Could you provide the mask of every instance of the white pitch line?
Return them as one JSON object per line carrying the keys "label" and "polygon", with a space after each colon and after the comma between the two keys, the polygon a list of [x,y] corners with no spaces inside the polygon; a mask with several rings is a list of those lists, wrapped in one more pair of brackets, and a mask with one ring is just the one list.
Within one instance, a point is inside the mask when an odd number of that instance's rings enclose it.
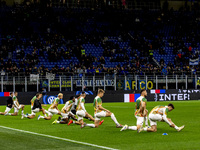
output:
{"label": "white pitch line", "polygon": [[22,130],[8,127],[4,126],[0,126],[0,128],[2,128],[16,131],[30,134],[41,136],[51,138],[65,141],[79,144],[90,146],[103,149],[110,150],[119,150],[117,149],[116,149],[108,147],[98,145],[94,144],[92,144],[84,142],[77,141],[69,139],[59,137],[48,135],[37,133],[29,131]]}

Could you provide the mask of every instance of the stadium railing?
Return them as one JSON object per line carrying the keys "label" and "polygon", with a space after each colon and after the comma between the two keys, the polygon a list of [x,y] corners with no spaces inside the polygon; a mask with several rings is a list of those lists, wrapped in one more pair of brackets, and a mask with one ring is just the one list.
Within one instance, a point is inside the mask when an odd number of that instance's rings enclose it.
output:
{"label": "stadium railing", "polygon": [[32,74],[29,76],[9,76],[7,75],[1,76],[1,82],[0,80],[1,88],[0,86],[1,92],[12,91],[26,92],[35,91],[39,91],[43,88],[45,88],[49,91],[95,91],[99,88],[103,88],[105,90],[125,90],[156,89],[198,89],[200,85],[200,74],[192,75],[144,75],[122,74],[110,74],[106,73],[90,74],[81,73],[77,74],[73,73],[70,74],[56,75],[52,73],[48,73],[42,76],[40,75]]}

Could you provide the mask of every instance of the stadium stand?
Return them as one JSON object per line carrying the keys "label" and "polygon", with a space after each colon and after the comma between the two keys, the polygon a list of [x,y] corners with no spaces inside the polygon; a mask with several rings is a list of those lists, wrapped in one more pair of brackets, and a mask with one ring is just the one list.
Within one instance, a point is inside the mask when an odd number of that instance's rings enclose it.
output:
{"label": "stadium stand", "polygon": [[38,73],[43,75],[47,72],[58,74],[69,73],[85,73],[90,74],[102,72],[123,74],[130,73],[141,75],[145,74],[148,75],[155,74],[159,75],[188,74],[197,74],[200,70],[200,64],[195,66],[189,65],[189,59],[194,59],[199,58],[199,51],[200,47],[198,39],[200,38],[200,17],[199,19],[200,12],[195,10],[191,11],[183,10],[176,11],[172,10],[144,10],[108,9],[98,9],[98,10],[86,8],[50,7],[40,8],[27,4],[10,7],[1,4],[0,23],[0,55],[1,61],[0,65],[1,71],[10,75],[21,76]]}

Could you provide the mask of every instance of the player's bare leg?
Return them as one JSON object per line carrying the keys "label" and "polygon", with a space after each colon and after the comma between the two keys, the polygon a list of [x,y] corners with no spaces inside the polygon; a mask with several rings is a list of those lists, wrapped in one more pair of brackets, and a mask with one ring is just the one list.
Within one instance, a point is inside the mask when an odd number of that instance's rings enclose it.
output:
{"label": "player's bare leg", "polygon": [[144,118],[145,124],[145,126],[148,127],[148,116],[147,118],[148,114],[148,110],[146,108],[145,110]]}
{"label": "player's bare leg", "polygon": [[42,112],[44,116],[44,117],[48,117],[45,115],[49,113],[49,112],[43,108],[39,111],[43,111]]}
{"label": "player's bare leg", "polygon": [[98,129],[100,122],[100,120],[95,120],[94,124],[96,129],[97,127]]}
{"label": "player's bare leg", "polygon": [[157,132],[157,126],[156,125],[152,125],[151,128],[150,128],[145,129],[144,127],[144,131],[147,130],[145,131],[152,132]]}
{"label": "player's bare leg", "polygon": [[95,121],[95,119],[89,114],[87,112],[85,117],[90,118],[91,121]]}
{"label": "player's bare leg", "polygon": [[45,116],[47,117],[39,115],[38,117],[38,121],[40,118],[47,120],[51,120],[52,116],[52,115],[47,116],[49,117]]}
{"label": "player's bare leg", "polygon": [[16,112],[12,113],[10,115],[10,113],[7,115],[16,116],[18,115],[18,112]]}
{"label": "player's bare leg", "polygon": [[27,118],[32,119],[36,116],[34,115],[30,115],[32,116],[27,116]]}
{"label": "player's bare leg", "polygon": [[8,112],[0,112],[0,115],[4,115]]}
{"label": "player's bare leg", "polygon": [[82,121],[84,120],[82,119],[78,121],[74,121],[70,120],[68,124],[69,125],[73,123],[74,124],[81,125],[85,122]]}
{"label": "player's bare leg", "polygon": [[58,122],[61,124],[67,124],[68,122],[68,118],[64,119],[66,120],[60,121]]}
{"label": "player's bare leg", "polygon": [[22,111],[24,111],[24,107],[26,106],[22,105],[21,106]]}
{"label": "player's bare leg", "polygon": [[47,116],[49,117],[44,117],[45,120],[51,120],[52,116]]}
{"label": "player's bare leg", "polygon": [[67,124],[69,119],[68,118],[64,118],[60,121],[57,120],[57,119],[53,122],[51,123],[53,124],[57,124],[55,123],[60,124]]}
{"label": "player's bare leg", "polygon": [[73,115],[70,113],[69,114],[69,118],[73,118],[72,119],[77,121],[77,118]]}

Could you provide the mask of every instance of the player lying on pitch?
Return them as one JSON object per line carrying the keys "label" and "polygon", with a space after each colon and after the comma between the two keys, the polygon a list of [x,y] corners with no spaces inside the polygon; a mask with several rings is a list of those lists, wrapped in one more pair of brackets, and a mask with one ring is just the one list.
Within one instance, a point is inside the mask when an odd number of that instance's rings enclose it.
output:
{"label": "player lying on pitch", "polygon": [[140,91],[140,95],[141,95],[138,99],[137,97],[136,103],[135,116],[137,120],[136,124],[138,125],[136,126],[129,126],[127,125],[123,126],[123,128],[119,131],[123,131],[128,129],[131,130],[139,130],[143,125],[144,120],[145,122],[146,127],[148,127],[148,118],[147,120],[148,110],[146,109],[147,101],[146,97],[147,95],[147,91],[144,89]]}
{"label": "player lying on pitch", "polygon": [[[85,101],[86,93],[84,92],[82,92],[77,104],[76,110],[76,114],[78,118],[78,120],[76,121],[69,120],[71,121],[67,124],[69,125],[73,123],[73,124],[82,125],[84,123],[83,120],[84,117],[89,118],[90,118],[91,121],[95,121],[93,117],[87,112],[84,105]],[[99,124],[101,125],[103,123],[103,119]],[[81,127],[82,129],[82,126]]]}
{"label": "player lying on pitch", "polygon": [[62,115],[63,117],[64,114],[60,112],[59,108],[58,110],[58,105],[60,101],[60,99],[64,98],[63,97],[63,94],[61,93],[59,93],[57,98],[55,98],[48,110],[48,117],[43,116],[39,115],[38,117],[38,121],[41,117],[42,118],[46,120],[51,120],[52,116],[55,114]]}
{"label": "player lying on pitch", "polygon": [[0,112],[0,115],[4,115],[9,113],[12,108],[14,107],[13,104],[13,99],[12,101],[13,96],[13,92],[11,92],[9,98],[7,100],[7,106],[5,112]]}
{"label": "player lying on pitch", "polygon": [[64,106],[61,110],[61,112],[65,115],[61,116],[64,117],[59,120],[56,119],[52,124],[58,123],[63,124],[67,124],[69,120],[70,117],[74,119],[72,120],[77,120],[75,116],[71,111],[72,108],[74,103],[75,103],[75,97],[73,96],[71,96],[69,101],[66,102]]}
{"label": "player lying on pitch", "polygon": [[46,110],[42,108],[42,103],[41,105],[40,100],[42,96],[42,94],[41,93],[37,93],[36,96],[33,97],[31,101],[31,110],[32,112],[33,113],[24,115],[22,116],[30,119],[33,119],[35,117],[36,113],[40,112],[41,110],[46,118],[46,113],[48,113],[48,111],[46,111]]}
{"label": "player lying on pitch", "polygon": [[145,128],[142,127],[137,131],[140,132],[144,130],[145,131],[152,132],[156,132],[157,130],[157,121],[167,122],[165,123],[169,124],[169,126],[174,128],[178,131],[181,131],[185,127],[184,125],[180,127],[178,127],[174,124],[170,118],[167,118],[167,113],[173,110],[174,110],[174,108],[173,104],[168,104],[168,106],[159,105],[153,108],[150,113],[149,116],[149,117],[151,128],[149,128],[145,127]]}
{"label": "player lying on pitch", "polygon": [[111,118],[115,123],[117,128],[121,128],[122,126],[123,125],[119,124],[114,114],[108,110],[103,107],[102,106],[102,99],[101,99],[104,95],[105,91],[101,89],[98,90],[98,94],[95,98],[93,104],[94,108],[94,112],[95,120],[94,124],[89,124],[83,123],[81,126],[82,128],[86,126],[88,126],[94,128],[98,128],[100,122],[100,118],[105,117],[111,117]]}

